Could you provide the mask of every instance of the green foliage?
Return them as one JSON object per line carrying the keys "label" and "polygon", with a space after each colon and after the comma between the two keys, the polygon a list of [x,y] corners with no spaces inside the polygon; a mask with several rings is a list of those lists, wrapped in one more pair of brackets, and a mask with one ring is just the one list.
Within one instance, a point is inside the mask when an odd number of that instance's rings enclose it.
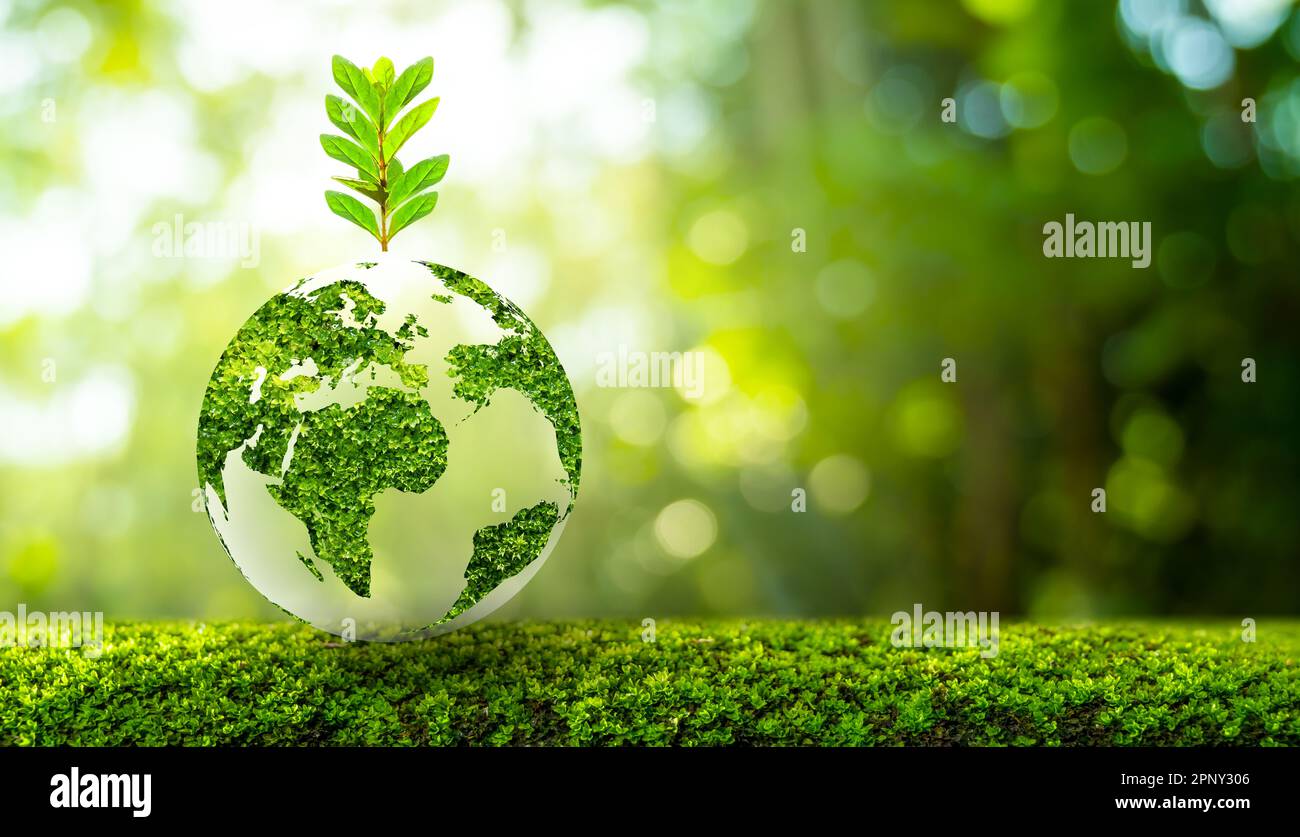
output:
{"label": "green foliage", "polygon": [[392,217],[390,228],[390,234],[394,234],[407,226],[432,212],[436,205],[438,196],[435,191],[418,197],[408,202],[396,210]]}
{"label": "green foliage", "polygon": [[[221,472],[228,453],[241,447],[262,428],[256,444],[244,448],[243,459],[253,471],[278,477],[293,430],[303,419],[294,396],[316,391],[326,379],[337,383],[342,371],[356,362],[358,375],[372,364],[386,365],[395,370],[409,386],[420,386],[428,380],[425,366],[407,363],[402,358],[411,346],[376,327],[377,315],[385,311],[384,304],[369,294],[360,283],[345,281],[331,285],[305,297],[287,293],[274,296],[244,324],[220,359],[208,385],[200,413],[197,452],[200,486],[212,486],[223,504],[227,501]],[[281,376],[297,361],[308,357],[316,364],[318,376],[298,375],[285,380]],[[351,324],[340,314],[350,299],[353,305]],[[253,401],[249,395],[259,379],[261,397]]]}
{"label": "green foliage", "polygon": [[392,84],[395,79],[395,68],[391,60],[386,57],[381,57],[376,62],[371,71],[371,78],[378,88],[386,91]]}
{"label": "green foliage", "polygon": [[331,122],[365,147],[376,162],[380,156],[378,145],[378,131],[373,123],[368,120],[357,107],[334,95],[327,95],[326,100],[327,115]]}
{"label": "green foliage", "polygon": [[370,70],[362,70],[341,56],[333,56],[333,79],[356,105],[334,95],[326,95],[326,110],[329,120],[352,139],[331,135],[321,135],[321,145],[329,156],[356,169],[361,178],[337,177],[332,178],[379,204],[378,217],[357,200],[326,191],[327,204],[332,212],[371,232],[385,252],[396,233],[430,213],[437,203],[437,193],[423,191],[436,184],[446,172],[449,157],[442,154],[411,167],[420,173],[408,178],[395,154],[432,116],[440,101],[437,97],[416,106],[399,119],[398,115],[430,82],[433,70],[433,58],[424,58],[397,75],[390,59],[381,56]]}
{"label": "green foliage", "polygon": [[449,155],[440,155],[417,163],[398,177],[391,178],[390,199],[394,206],[400,205],[408,198],[419,193],[441,181],[447,170],[449,162]]}
{"label": "green foliage", "polygon": [[522,310],[497,293],[485,283],[474,277],[444,266],[421,261],[447,288],[478,303],[492,314],[494,322],[504,330],[518,332],[528,331],[532,324]]}
{"label": "green foliage", "polygon": [[326,135],[322,135],[320,139],[323,148],[330,157],[353,166],[362,174],[370,178],[370,182],[377,184],[382,180],[381,174],[376,162],[368,153],[355,143],[341,137]]}
{"label": "green foliage", "polygon": [[386,119],[383,126],[387,127],[393,117],[427,87],[432,78],[434,63],[432,57],[426,57],[405,70],[386,91],[383,106]]}
{"label": "green foliage", "polygon": [[300,561],[312,574],[317,580],[323,582],[324,577],[320,570],[310,558],[306,556],[299,550],[296,555]]}
{"label": "green foliage", "polygon": [[510,334],[494,345],[457,345],[447,354],[448,374],[457,379],[452,389],[457,396],[474,403],[480,408],[489,404],[492,394],[499,389],[510,388],[522,393],[545,415],[554,427],[561,462],[567,474],[571,496],[576,498],[581,467],[581,428],[576,403],[568,377],[546,338],[522,311],[478,279],[444,266],[421,262],[443,281],[447,288],[473,300],[491,312],[495,322]]}
{"label": "green foliage", "polygon": [[413,336],[426,337],[430,334],[428,330],[425,326],[419,324],[417,315],[413,314],[408,314],[405,319],[402,326],[399,327],[396,333],[398,337],[404,340],[410,340]]}
{"label": "green foliage", "polygon": [[[388,488],[417,493],[430,489],[446,468],[448,442],[444,430],[418,391],[428,382],[428,367],[403,361],[415,337],[428,337],[428,330],[410,313],[391,336],[376,326],[386,307],[358,282],[346,280],[302,294],[303,280],[294,291],[272,298],[241,328],[214,370],[199,419],[198,456],[201,485],[212,486],[224,507],[226,500],[222,472],[228,453],[243,448],[242,457],[251,469],[282,481],[266,488],[277,503],[305,525],[315,554],[358,596],[369,596],[373,554],[367,538],[376,495]],[[568,378],[545,337],[521,311],[478,280],[445,267],[423,263],[449,289],[484,307],[509,334],[496,345],[458,345],[446,356],[455,394],[481,409],[500,388],[517,389],[551,422],[571,499],[565,514],[573,507],[581,464],[581,437],[577,409]],[[466,574],[466,587],[443,621],[463,612],[539,556],[560,514],[555,505],[546,503],[519,512],[511,522],[478,530]],[[298,396],[338,384],[345,369],[374,374],[378,365],[393,369],[406,390],[372,386],[363,401],[346,409],[336,404],[309,412],[299,409]],[[285,375],[308,358],[317,366],[317,375]],[[300,554],[299,559],[320,580],[317,566]],[[287,469],[283,466],[292,439],[294,450]]]}
{"label": "green foliage", "polygon": [[0,745],[917,745],[1300,745],[1299,623],[1261,623],[1258,644],[1241,643],[1237,625],[1132,624],[1079,627],[1003,624],[1000,656],[983,660],[977,650],[893,649],[885,620],[820,622],[741,621],[665,622],[658,624],[656,643],[642,642],[640,623],[626,622],[482,624],[419,643],[347,645],[305,626],[171,623],[108,625],[103,655],[91,660],[77,650],[0,648],[0,681],[13,686],[0,692]]}
{"label": "green foliage", "polygon": [[524,393],[547,417],[555,428],[561,462],[569,476],[572,491],[576,493],[580,463],[580,426],[575,403],[567,376],[546,339],[534,328],[526,334],[506,336],[494,345],[456,345],[447,356],[449,371],[457,380],[452,389],[456,395],[483,407],[490,403],[491,396],[497,389],[508,388]]}
{"label": "green foliage", "polygon": [[440,98],[434,98],[414,108],[399,120],[393,127],[384,144],[384,154],[385,160],[391,160],[405,142],[429,121],[440,102]]}
{"label": "green foliage", "polygon": [[473,552],[465,572],[466,586],[459,597],[440,622],[449,621],[475,604],[499,586],[501,582],[519,573],[541,554],[559,518],[559,510],[553,503],[544,502],[530,508],[522,509],[508,522],[479,529],[473,537]]}
{"label": "green foliage", "polygon": [[369,232],[373,235],[378,236],[379,232],[374,213],[359,201],[343,193],[332,191],[326,191],[327,204],[335,214],[351,221]]}
{"label": "green foliage", "polygon": [[316,556],[332,566],[339,579],[359,596],[369,596],[373,555],[368,536],[370,519],[375,513],[374,497],[389,488],[418,494],[431,488],[446,469],[448,441],[441,423],[433,417],[428,402],[418,394],[382,387],[371,387],[365,400],[346,409],[336,404],[305,414],[295,443],[291,466],[285,473],[281,484],[266,487],[279,504],[305,524]]}
{"label": "green foliage", "polygon": [[382,108],[377,85],[361,70],[342,56],[335,55],[332,59],[332,68],[335,81],[345,93],[364,109],[374,122],[382,124]]}

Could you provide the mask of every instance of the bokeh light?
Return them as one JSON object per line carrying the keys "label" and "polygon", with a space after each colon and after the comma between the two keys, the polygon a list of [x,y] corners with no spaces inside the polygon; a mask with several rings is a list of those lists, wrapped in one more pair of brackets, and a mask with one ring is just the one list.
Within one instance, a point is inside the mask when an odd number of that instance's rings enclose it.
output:
{"label": "bokeh light", "polygon": [[[432,53],[440,109],[408,157],[451,154],[437,210],[395,246],[479,276],[524,307],[552,342],[573,382],[584,424],[583,488],[562,547],[502,616],[890,612],[931,590],[926,606],[1088,617],[1133,613],[1277,612],[1297,606],[1294,508],[1300,354],[1291,322],[1300,239],[1300,12],[1278,0],[1123,0],[1110,4],[969,0],[938,11],[909,0],[862,3],[507,2],[326,4],[0,1],[0,287],[0,598],[49,610],[106,609],[110,618],[282,618],[241,577],[194,508],[193,436],[202,387],[231,334],[268,296],[310,273],[369,253],[366,237],[329,215],[321,195],[338,168],[318,150],[332,53],[405,62]],[[1151,267],[1123,260],[1043,259],[1041,228],[1069,213],[1086,220],[1151,221]],[[602,359],[621,350],[698,358],[701,380],[631,388],[597,381]],[[178,224],[217,222],[256,234],[257,257],[158,255],[157,244]],[[1089,511],[1094,488],[1110,493],[1105,515]],[[1259,362],[1259,384],[1241,381],[1246,357]],[[956,99],[957,124],[940,121],[942,99]],[[944,358],[956,360],[956,381],[940,379]]]}

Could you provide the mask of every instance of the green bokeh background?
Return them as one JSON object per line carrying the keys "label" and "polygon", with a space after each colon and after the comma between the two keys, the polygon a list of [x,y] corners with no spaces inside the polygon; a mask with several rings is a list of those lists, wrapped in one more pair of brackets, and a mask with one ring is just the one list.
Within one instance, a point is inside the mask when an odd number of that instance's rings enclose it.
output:
{"label": "green bokeh background", "polygon": [[[1295,614],[1300,607],[1298,275],[1300,240],[1300,15],[1286,2],[1243,11],[1197,2],[1064,3],[1059,0],[639,3],[61,3],[0,1],[0,609],[104,610],[109,618],[280,618],[237,572],[195,502],[194,430],[205,383],[228,338],[272,294],[311,272],[367,256],[374,243],[329,213],[320,194],[339,170],[318,148],[333,52],[368,64],[382,52],[402,66],[432,53],[441,109],[403,157],[452,156],[436,213],[398,238],[393,249],[479,275],[523,307],[551,340],[573,379],[584,423],[583,492],[552,560],[501,616],[832,615],[911,609],[991,609],[1043,618],[1197,614]],[[1151,221],[1153,262],[1043,259],[1041,225],[1069,213],[1086,220]],[[596,386],[597,360],[623,345],[634,351],[704,351],[705,395]],[[259,235],[258,259],[157,257],[158,228],[176,218],[242,224]],[[958,124],[940,122],[940,100],[957,100]],[[940,383],[942,359],[957,360],[958,383]],[[1093,488],[1108,489],[1107,513],[1090,512]],[[1244,357],[1258,362],[1258,383],[1241,382]],[[1257,122],[1241,122],[1242,98],[1257,100]],[[791,511],[793,490],[807,491],[807,512]]]}

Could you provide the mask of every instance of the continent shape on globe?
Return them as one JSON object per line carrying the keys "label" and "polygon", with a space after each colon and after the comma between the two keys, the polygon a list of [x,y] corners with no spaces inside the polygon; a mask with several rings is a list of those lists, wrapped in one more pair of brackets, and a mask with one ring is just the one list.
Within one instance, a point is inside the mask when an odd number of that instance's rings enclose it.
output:
{"label": "continent shape on globe", "polygon": [[548,555],[574,506],[582,464],[578,411],[567,376],[548,341],[522,311],[478,279],[439,265],[383,255],[380,261],[345,266],[304,279],[264,304],[237,333],[217,364],[205,394],[198,429],[198,472],[210,518],[227,551],[251,583],[280,608],[325,630],[362,639],[403,639],[434,635],[481,618],[520,590]]}

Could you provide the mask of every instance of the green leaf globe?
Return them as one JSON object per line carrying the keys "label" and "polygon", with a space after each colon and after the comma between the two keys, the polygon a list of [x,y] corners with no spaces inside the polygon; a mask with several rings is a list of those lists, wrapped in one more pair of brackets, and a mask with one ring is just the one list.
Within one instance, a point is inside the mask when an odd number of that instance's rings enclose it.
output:
{"label": "green leaf globe", "polygon": [[581,467],[580,421],[570,382],[546,337],[521,310],[481,281],[451,268],[385,253],[308,277],[266,302],[233,337],[211,376],[202,405],[197,434],[197,470],[208,515],[225,549],[249,582],[280,609],[347,640],[400,640],[430,637],[472,623],[503,604],[529,581],[553,549],[575,504]]}

